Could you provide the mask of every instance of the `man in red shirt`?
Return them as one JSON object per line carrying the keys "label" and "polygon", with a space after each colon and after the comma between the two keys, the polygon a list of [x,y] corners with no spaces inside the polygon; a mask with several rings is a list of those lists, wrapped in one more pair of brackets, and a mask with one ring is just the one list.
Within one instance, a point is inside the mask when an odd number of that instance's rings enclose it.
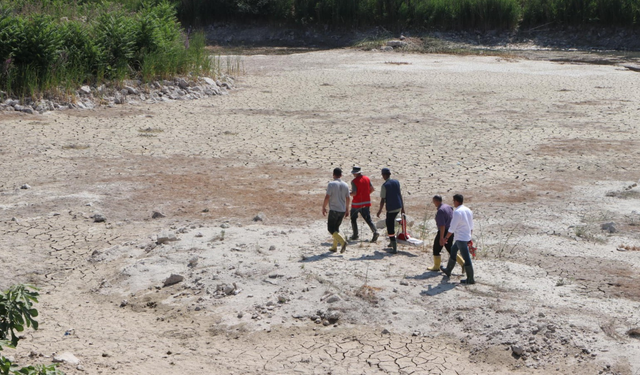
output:
{"label": "man in red shirt", "polygon": [[371,202],[371,198],[370,194],[375,190],[372,185],[369,178],[363,175],[360,167],[354,166],[351,172],[354,176],[354,178],[351,183],[351,196],[353,197],[351,205],[351,221],[353,234],[349,240],[356,240],[359,238],[357,220],[359,214],[361,214],[363,218],[373,232],[372,244],[376,242],[379,236],[378,232],[371,218],[370,212]]}

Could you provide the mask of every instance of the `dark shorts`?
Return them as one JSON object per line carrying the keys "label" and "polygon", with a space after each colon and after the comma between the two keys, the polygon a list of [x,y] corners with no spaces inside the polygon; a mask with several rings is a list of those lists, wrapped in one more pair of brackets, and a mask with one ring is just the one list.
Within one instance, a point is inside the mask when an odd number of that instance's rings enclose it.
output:
{"label": "dark shorts", "polygon": [[[453,236],[449,237],[448,241],[446,242],[444,246],[441,246],[439,241],[440,239],[440,234],[439,230],[434,239],[433,248],[433,255],[436,256],[440,256],[443,247],[445,247],[447,251],[447,252],[451,253],[451,248],[453,244]],[[448,235],[448,230],[445,230],[444,236]]]}
{"label": "dark shorts", "polygon": [[345,214],[345,212],[339,212],[330,210],[328,216],[328,231],[332,234],[336,232],[339,232],[339,229]]}

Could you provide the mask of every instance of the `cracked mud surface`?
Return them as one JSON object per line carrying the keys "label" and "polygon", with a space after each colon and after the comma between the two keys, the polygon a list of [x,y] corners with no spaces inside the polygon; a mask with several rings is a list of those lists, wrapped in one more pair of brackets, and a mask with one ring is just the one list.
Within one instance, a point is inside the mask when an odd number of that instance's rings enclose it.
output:
{"label": "cracked mud surface", "polygon": [[[348,51],[331,51],[283,56],[247,56],[247,73],[231,95],[190,102],[32,116],[6,116],[0,119],[0,288],[25,281],[41,287],[41,330],[29,332],[14,356],[20,363],[49,362],[51,353],[69,351],[81,359],[85,374],[246,373],[389,374],[583,373],[636,374],[640,369],[640,342],[625,333],[640,324],[640,251],[618,251],[621,245],[640,246],[640,195],[634,183],[640,178],[639,74],[609,66],[562,65],[548,62],[459,56],[382,54]],[[329,239],[319,210],[332,167],[359,164],[379,188],[378,168],[388,165],[402,182],[409,214],[415,219],[411,234],[425,238],[425,248],[403,247],[397,256],[386,252],[384,243],[353,242],[345,254],[328,254]],[[456,191],[465,194],[477,220],[476,286],[459,287],[459,267],[450,281],[425,269],[432,264],[429,245],[435,232],[430,197],[438,192],[448,198]],[[161,285],[172,272],[185,276],[185,281],[165,288]],[[178,242],[154,243],[162,232],[176,234]],[[601,223],[615,222],[614,234],[601,230]],[[107,216],[107,222],[93,222],[95,211]],[[511,346],[522,347],[524,356],[513,356]],[[154,209],[167,217],[151,219]],[[63,364],[66,373],[82,372]],[[368,239],[371,234],[366,227],[360,237]],[[251,220],[262,211],[264,221]],[[390,59],[408,64],[385,64]],[[348,221],[341,228],[350,235]]]}

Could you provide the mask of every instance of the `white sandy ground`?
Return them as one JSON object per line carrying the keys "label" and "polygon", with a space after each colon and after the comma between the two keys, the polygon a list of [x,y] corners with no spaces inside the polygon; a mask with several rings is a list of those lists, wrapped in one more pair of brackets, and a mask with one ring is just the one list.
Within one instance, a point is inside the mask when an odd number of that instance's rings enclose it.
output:
{"label": "white sandy ground", "polygon": [[[489,57],[385,54],[339,50],[284,56],[251,56],[244,59],[247,72],[232,95],[188,102],[123,107],[107,110],[52,113],[41,116],[5,115],[0,120],[0,288],[26,281],[41,287],[41,330],[26,333],[17,351],[6,351],[20,363],[49,362],[51,353],[71,352],[81,360],[80,369],[63,363],[66,373],[113,374],[369,374],[603,373],[640,374],[640,342],[626,332],[640,326],[640,251],[617,251],[621,245],[640,246],[640,188],[633,186],[640,176],[640,74],[613,66],[573,65]],[[348,167],[360,164],[378,188],[381,183],[377,170],[388,165],[403,185],[409,214],[415,218],[412,235],[425,238],[425,248],[402,248],[398,256],[386,253],[385,244],[353,243],[344,254],[328,254],[329,239],[320,210],[325,187],[334,166]],[[455,191],[464,193],[476,216],[476,286],[459,286],[459,266],[451,280],[425,270],[431,264],[430,244],[435,231],[430,196],[440,192],[448,201]],[[158,233],[174,232],[180,241],[154,246]],[[182,283],[162,288],[163,280],[174,272],[186,277]],[[225,297],[216,289],[235,283],[237,291]],[[94,223],[90,216],[97,211],[107,216],[107,223]],[[599,227],[614,221],[618,232],[609,234]],[[514,358],[511,345],[521,346],[527,355]],[[167,218],[151,219],[152,210],[162,211]],[[251,221],[261,211],[265,221]],[[372,235],[365,226],[361,238]],[[341,228],[350,235],[348,221]]]}

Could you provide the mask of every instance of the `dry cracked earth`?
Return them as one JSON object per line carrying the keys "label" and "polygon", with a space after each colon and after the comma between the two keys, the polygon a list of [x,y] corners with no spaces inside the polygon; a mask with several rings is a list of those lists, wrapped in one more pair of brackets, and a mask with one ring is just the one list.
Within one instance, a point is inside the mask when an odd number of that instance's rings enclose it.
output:
{"label": "dry cracked earth", "polygon": [[[54,354],[72,352],[80,362],[59,364],[66,373],[113,374],[215,373],[220,374],[512,374],[640,374],[640,342],[633,333],[640,325],[640,189],[637,185],[640,174],[640,74],[615,66],[584,65],[494,57],[430,55],[335,50],[289,55],[244,57],[246,72],[230,95],[193,101],[50,113],[42,115],[0,114],[0,288],[26,282],[40,287],[40,330],[27,332],[18,349],[5,352],[21,364],[51,362]],[[413,223],[410,233],[425,240],[424,247],[403,247],[397,256],[387,252],[383,242],[352,241],[345,254],[328,253],[329,239],[320,210],[326,184],[335,165],[346,168],[360,164],[377,187],[382,183],[377,171],[387,165],[401,182]],[[451,279],[425,269],[432,264],[429,244],[436,231],[430,197],[438,192],[448,199],[456,192],[463,193],[476,216],[476,286],[460,287],[459,267]],[[171,273],[184,277],[174,285],[164,285]],[[361,223],[364,238],[372,233]],[[107,219],[96,223],[96,213]]]}

